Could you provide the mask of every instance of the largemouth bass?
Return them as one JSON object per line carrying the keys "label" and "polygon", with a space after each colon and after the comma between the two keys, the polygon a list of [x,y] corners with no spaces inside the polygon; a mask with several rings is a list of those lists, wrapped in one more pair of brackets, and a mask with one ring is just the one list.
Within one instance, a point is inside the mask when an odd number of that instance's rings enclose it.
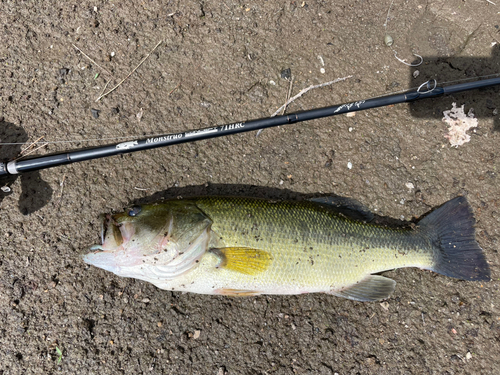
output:
{"label": "largemouth bass", "polygon": [[395,281],[377,274],[383,271],[405,267],[417,267],[455,278],[473,281],[485,281],[490,279],[490,271],[482,251],[475,239],[474,218],[470,207],[464,197],[458,197],[448,202],[425,217],[413,228],[394,229],[370,224],[373,215],[352,200],[333,198],[321,198],[309,201],[273,201],[258,199],[231,197],[204,197],[193,199],[165,201],[154,204],[133,207],[122,213],[105,215],[103,221],[102,244],[90,247],[91,252],[83,257],[85,262],[112,272],[119,276],[136,278],[150,282],[162,289],[207,294],[246,296],[264,294],[296,294],[322,292],[359,301],[373,301],[388,298],[395,288]]}

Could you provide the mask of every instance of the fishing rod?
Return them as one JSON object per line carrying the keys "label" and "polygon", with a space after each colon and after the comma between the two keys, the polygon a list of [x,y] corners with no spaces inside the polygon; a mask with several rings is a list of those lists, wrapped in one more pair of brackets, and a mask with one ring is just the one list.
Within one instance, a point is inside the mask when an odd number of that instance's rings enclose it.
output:
{"label": "fishing rod", "polygon": [[191,131],[154,136],[148,138],[118,143],[87,149],[70,151],[8,162],[0,164],[0,177],[19,174],[25,172],[44,169],[72,163],[161,147],[213,138],[289,124],[337,115],[349,112],[353,112],[407,102],[436,97],[447,94],[500,85],[500,77],[442,87],[438,86],[436,80],[427,81],[417,89],[402,93],[352,102],[344,104],[315,109],[273,117],[221,125]]}

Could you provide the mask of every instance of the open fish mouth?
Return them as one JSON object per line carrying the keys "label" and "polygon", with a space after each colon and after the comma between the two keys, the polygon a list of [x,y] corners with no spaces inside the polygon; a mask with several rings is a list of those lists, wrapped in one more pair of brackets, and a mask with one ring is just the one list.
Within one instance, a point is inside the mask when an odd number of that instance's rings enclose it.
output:
{"label": "open fish mouth", "polygon": [[120,229],[120,225],[116,223],[110,214],[100,215],[101,221],[101,243],[91,246],[88,250],[95,251],[99,250],[102,251],[114,251],[118,247],[123,244],[123,237]]}
{"label": "open fish mouth", "polygon": [[120,223],[116,221],[115,215],[107,214],[103,215],[100,215],[101,221],[101,244],[97,244],[90,247],[89,250],[93,251],[114,252],[124,248],[122,247],[128,242],[135,232],[133,224],[129,222]]}
{"label": "open fish mouth", "polygon": [[132,234],[133,230],[131,224],[118,223],[113,215],[109,214],[100,215],[101,227],[101,243],[99,244],[93,245],[88,248],[89,252],[83,256],[83,260],[87,263],[115,273],[119,268],[117,256],[124,251],[124,246]]}
{"label": "open fish mouth", "polygon": [[102,245],[103,245],[105,241],[105,237],[108,229],[108,223],[109,219],[110,218],[106,217],[110,215],[100,214],[99,217],[101,225],[100,235],[101,239],[100,244],[98,244],[90,246],[89,250],[93,251],[98,250],[102,250]]}

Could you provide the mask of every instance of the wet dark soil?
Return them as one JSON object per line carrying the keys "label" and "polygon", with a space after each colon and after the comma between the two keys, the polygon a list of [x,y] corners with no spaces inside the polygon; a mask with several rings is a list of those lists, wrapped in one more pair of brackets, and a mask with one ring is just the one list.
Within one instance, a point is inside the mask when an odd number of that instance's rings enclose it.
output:
{"label": "wet dark soil", "polygon": [[[0,182],[12,191],[0,191],[0,375],[69,373],[88,374],[484,374],[498,372],[500,345],[499,249],[500,199],[498,158],[500,90],[492,87],[414,104],[403,104],[266,130],[258,137],[248,133],[53,168]],[[233,1],[83,1],[77,3],[61,1],[17,2],[5,1],[0,4],[0,142],[69,141],[73,143],[52,143],[34,152],[41,154],[137,138],[269,116],[286,101],[292,79],[292,95],[309,86],[352,75],[348,80],[307,92],[288,107],[289,112],[359,100],[419,86],[430,77],[440,82],[467,79],[499,72],[499,6],[486,1],[394,1],[385,27],[390,1],[271,1],[248,3]],[[99,241],[99,213],[121,209],[135,200],[204,194],[232,194],[294,199],[313,194],[332,194],[354,198],[382,216],[411,221],[458,194],[466,196],[477,218],[477,238],[492,268],[492,281],[487,283],[458,281],[418,269],[402,269],[385,273],[398,282],[394,295],[383,303],[358,303],[326,295],[274,296],[235,298],[171,293],[137,280],[120,278],[82,263],[81,256],[88,246]],[[441,114],[455,103],[473,109],[479,123],[467,144],[450,148]],[[388,33],[399,58],[414,62],[413,52],[424,57],[423,65],[413,69],[395,59],[393,50],[383,43]],[[112,88],[144,59],[159,41],[163,41],[139,68],[113,92],[96,102],[103,90]],[[18,156],[22,146],[1,145],[2,162]],[[281,77],[290,68],[291,79]]]}

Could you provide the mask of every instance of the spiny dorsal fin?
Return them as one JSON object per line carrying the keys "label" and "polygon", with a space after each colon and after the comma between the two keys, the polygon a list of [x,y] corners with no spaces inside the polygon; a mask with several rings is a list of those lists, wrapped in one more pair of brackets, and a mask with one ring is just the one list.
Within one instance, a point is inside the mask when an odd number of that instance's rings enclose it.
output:
{"label": "spiny dorsal fin", "polygon": [[357,201],[351,198],[328,196],[323,197],[313,198],[310,201],[320,204],[329,208],[351,219],[358,221],[363,221],[368,222],[373,221],[374,215],[368,208]]}
{"label": "spiny dorsal fin", "polygon": [[394,291],[396,283],[394,280],[378,275],[370,275],[359,282],[343,290],[328,293],[330,294],[357,301],[368,302],[380,300],[388,298]]}
{"label": "spiny dorsal fin", "polygon": [[217,268],[223,268],[249,275],[254,275],[264,271],[268,268],[272,260],[271,255],[267,252],[262,250],[243,247],[228,247],[224,248],[212,249],[210,251],[217,255],[221,260]]}

